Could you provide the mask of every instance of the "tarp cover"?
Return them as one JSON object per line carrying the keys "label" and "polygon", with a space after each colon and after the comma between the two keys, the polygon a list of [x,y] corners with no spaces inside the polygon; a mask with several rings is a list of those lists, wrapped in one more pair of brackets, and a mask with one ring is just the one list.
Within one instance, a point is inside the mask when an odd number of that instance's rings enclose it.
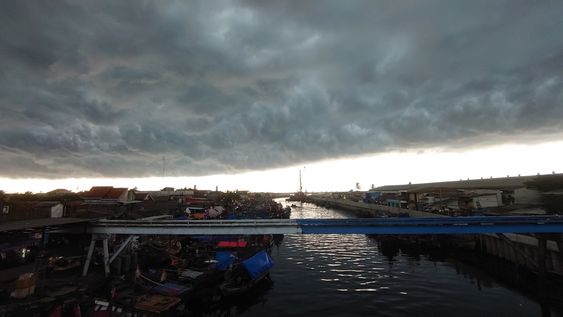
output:
{"label": "tarp cover", "polygon": [[191,216],[194,219],[205,219],[205,214],[203,213],[192,213]]}
{"label": "tarp cover", "polygon": [[235,257],[231,252],[225,251],[217,251],[215,255],[215,260],[217,261],[216,265],[216,269],[220,271],[224,271],[228,269],[234,262],[235,261]]}
{"label": "tarp cover", "polygon": [[269,255],[266,251],[261,251],[256,254],[250,258],[242,262],[243,265],[248,272],[252,279],[255,279],[259,277],[263,274],[267,272],[273,265],[273,261]]}
{"label": "tarp cover", "polygon": [[207,215],[211,218],[215,218],[221,215],[223,210],[223,208],[219,206],[220,207],[211,208],[207,209]]}

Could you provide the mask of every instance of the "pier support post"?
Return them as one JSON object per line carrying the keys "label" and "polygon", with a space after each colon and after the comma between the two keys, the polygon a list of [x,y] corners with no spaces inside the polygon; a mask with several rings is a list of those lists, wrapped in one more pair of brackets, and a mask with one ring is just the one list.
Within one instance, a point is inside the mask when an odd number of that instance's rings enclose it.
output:
{"label": "pier support post", "polygon": [[82,275],[85,276],[87,276],[88,271],[91,260],[95,246],[95,244],[96,240],[94,235],[92,235],[91,241],[89,247],[87,257],[84,266]]}
{"label": "pier support post", "polygon": [[557,256],[558,262],[557,260],[558,264],[556,270],[560,271],[559,272],[563,271],[563,234],[557,233],[559,234],[552,234],[551,239],[556,243],[558,250]]}
{"label": "pier support post", "polygon": [[86,277],[91,262],[95,246],[97,240],[102,240],[103,247],[104,265],[105,275],[108,276],[110,271],[109,263],[110,265],[109,256],[108,235],[99,235],[93,234],[89,247],[87,257],[84,266],[82,275]]}
{"label": "pier support post", "polygon": [[[511,247],[515,254],[514,258],[514,262],[519,264],[518,257],[520,257],[522,261],[522,265],[526,266],[530,269],[539,271],[539,255],[538,259],[534,260],[533,257],[531,258],[523,251],[508,237],[504,234],[498,233],[495,235],[507,243],[507,245]],[[498,253],[494,255],[499,256]],[[544,262],[545,265],[545,259]],[[539,242],[539,237],[538,240]]]}
{"label": "pier support post", "polygon": [[103,253],[104,265],[104,269],[106,277],[109,276],[110,271],[109,260],[109,256],[108,239],[106,238],[102,240],[103,242]]}
{"label": "pier support post", "polygon": [[538,260],[538,287],[540,296],[543,297],[546,295],[546,291],[547,271],[546,267],[547,247],[547,240],[545,235],[541,234],[537,234],[538,246],[538,254],[537,252],[538,257],[537,262]]}
{"label": "pier support post", "polygon": [[136,236],[132,235],[126,239],[114,253],[109,260],[109,263],[112,263],[119,255],[129,244]]}

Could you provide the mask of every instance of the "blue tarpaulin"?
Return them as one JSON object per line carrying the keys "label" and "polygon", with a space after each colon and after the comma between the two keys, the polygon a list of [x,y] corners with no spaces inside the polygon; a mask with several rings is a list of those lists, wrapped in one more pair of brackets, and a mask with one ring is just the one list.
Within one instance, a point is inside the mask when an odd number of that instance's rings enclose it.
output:
{"label": "blue tarpaulin", "polygon": [[273,261],[266,251],[261,251],[256,254],[250,258],[242,262],[243,265],[248,272],[252,279],[255,279],[259,277],[263,274],[267,272],[273,265]]}
{"label": "blue tarpaulin", "polygon": [[217,261],[216,265],[216,269],[220,271],[224,271],[228,269],[234,262],[235,261],[235,257],[231,252],[227,251],[217,251],[215,255],[215,260]]}
{"label": "blue tarpaulin", "polygon": [[381,192],[369,192],[365,193],[366,198],[377,199],[381,197]]}

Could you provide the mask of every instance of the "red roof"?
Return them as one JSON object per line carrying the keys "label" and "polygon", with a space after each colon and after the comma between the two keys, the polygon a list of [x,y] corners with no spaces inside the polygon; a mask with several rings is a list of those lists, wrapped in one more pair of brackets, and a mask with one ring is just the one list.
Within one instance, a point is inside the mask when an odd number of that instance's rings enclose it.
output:
{"label": "red roof", "polygon": [[81,193],[81,197],[85,198],[94,199],[118,199],[123,193],[123,192],[129,190],[126,188],[115,188],[111,186],[94,186],[87,192]]}
{"label": "red roof", "polygon": [[109,199],[117,199],[124,193],[122,192],[126,192],[129,190],[126,188],[112,188],[106,195],[104,198]]}

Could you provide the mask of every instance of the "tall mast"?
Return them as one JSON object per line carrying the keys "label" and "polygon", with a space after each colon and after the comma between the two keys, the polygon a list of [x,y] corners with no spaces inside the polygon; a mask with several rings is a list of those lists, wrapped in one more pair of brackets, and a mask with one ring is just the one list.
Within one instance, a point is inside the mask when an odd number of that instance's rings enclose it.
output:
{"label": "tall mast", "polygon": [[299,183],[300,187],[299,188],[299,192],[302,192],[302,183],[301,170],[299,170]]}

